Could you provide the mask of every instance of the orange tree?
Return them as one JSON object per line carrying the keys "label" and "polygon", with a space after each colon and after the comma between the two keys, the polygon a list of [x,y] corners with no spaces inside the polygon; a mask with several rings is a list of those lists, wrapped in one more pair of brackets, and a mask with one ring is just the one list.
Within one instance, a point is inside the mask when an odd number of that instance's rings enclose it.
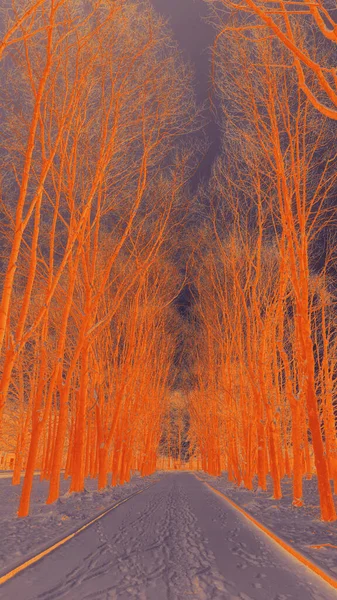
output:
{"label": "orange tree", "polygon": [[[233,421],[229,428],[231,442],[230,451],[236,479],[240,482],[241,476],[239,466],[242,453],[237,441],[243,434],[244,446],[253,441],[252,452],[257,454],[257,468],[260,486],[265,487],[265,475],[269,465],[274,482],[274,497],[280,497],[280,472],[289,471],[289,407],[291,412],[292,448],[294,467],[294,504],[301,504],[302,449],[308,475],[311,471],[308,429],[314,455],[323,520],[335,520],[335,512],[329,479],[329,461],[326,456],[326,443],[321,430],[321,406],[327,402],[333,413],[333,399],[323,395],[317,369],[318,357],[315,342],[315,297],[311,283],[313,271],[310,255],[316,236],[329,226],[332,212],[331,199],[336,181],[335,161],[332,151],[326,160],[332,133],[330,123],[314,111],[305,95],[299,91],[291,69],[287,68],[287,55],[257,30],[253,40],[243,40],[240,31],[229,27],[226,35],[221,31],[214,60],[214,79],[224,115],[224,133],[227,150],[226,157],[214,172],[215,189],[211,191],[214,198],[223,197],[227,207],[218,225],[218,211],[214,209],[213,232],[219,250],[210,254],[207,276],[216,292],[217,300],[212,311],[204,309],[202,320],[206,324],[208,359],[214,366],[207,370],[215,373],[210,389],[217,389],[217,396],[212,401],[216,405],[226,392],[229,414],[233,413]],[[221,394],[217,384],[219,371],[225,362],[235,384],[247,390],[244,380],[248,380],[255,414],[257,447],[247,430],[242,431],[243,407],[238,406],[239,396],[228,383]],[[274,256],[275,266],[270,274],[263,266],[272,243],[275,247]],[[227,349],[223,351],[220,333],[209,335],[214,326],[224,329]],[[223,230],[227,221],[232,232],[223,239]],[[281,452],[280,437],[284,436],[287,452]],[[224,279],[230,264],[231,278]],[[324,426],[329,430],[330,413]],[[215,314],[212,325],[209,314]],[[234,347],[238,353],[232,358]],[[222,263],[228,263],[224,272]],[[274,65],[284,65],[281,70]]]}

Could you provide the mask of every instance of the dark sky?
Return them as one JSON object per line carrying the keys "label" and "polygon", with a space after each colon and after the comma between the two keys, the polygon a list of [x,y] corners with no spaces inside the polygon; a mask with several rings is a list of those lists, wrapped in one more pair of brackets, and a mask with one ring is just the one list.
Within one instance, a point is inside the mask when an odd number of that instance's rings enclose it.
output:
{"label": "dark sky", "polygon": [[[168,18],[175,37],[186,58],[192,63],[195,71],[195,88],[197,100],[201,104],[208,100],[209,90],[210,56],[210,51],[214,38],[214,30],[212,26],[205,22],[204,18],[208,13],[208,8],[204,0],[151,0],[154,7],[163,17]],[[210,121],[206,128],[206,134],[212,144],[199,170],[199,178],[208,178],[213,160],[219,149],[219,131],[213,119],[211,112],[207,110],[207,119]]]}
{"label": "dark sky", "polygon": [[[213,27],[205,22],[204,18],[208,13],[208,8],[204,0],[151,0],[155,10],[168,19],[176,39],[187,60],[192,63],[195,73],[195,87],[196,97],[199,104],[208,103],[209,91],[210,59],[210,50],[215,36]],[[204,158],[196,174],[191,181],[191,189],[195,190],[200,182],[209,178],[212,164],[219,149],[220,139],[219,130],[214,121],[211,111],[206,108],[205,115],[209,122],[205,129],[206,134],[211,144],[207,154]],[[193,359],[188,341],[191,336],[185,334],[187,330],[183,330],[177,348],[175,360],[176,369],[174,387],[178,389],[182,387],[193,385],[190,376],[190,366]],[[193,299],[189,283],[187,283],[174,303],[184,320],[188,317]]]}

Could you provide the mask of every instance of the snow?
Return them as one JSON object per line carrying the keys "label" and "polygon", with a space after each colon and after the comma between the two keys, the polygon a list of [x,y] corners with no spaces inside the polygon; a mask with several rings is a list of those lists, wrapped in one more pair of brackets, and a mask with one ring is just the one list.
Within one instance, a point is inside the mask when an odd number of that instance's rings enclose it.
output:
{"label": "snow", "polygon": [[10,480],[5,478],[0,480],[0,529],[1,533],[0,548],[0,576],[6,573],[10,570],[80,527],[86,522],[117,502],[147,486],[159,477],[155,476],[142,478],[138,475],[134,475],[129,483],[122,486],[109,487],[102,491],[97,491],[97,480],[86,479],[84,492],[69,494],[70,479],[65,480],[61,477],[60,487],[61,495],[58,501],[51,505],[45,504],[49,489],[49,482],[40,480],[35,476],[31,500],[31,508],[29,517],[19,519],[16,515],[22,488],[22,480],[20,486],[12,486]]}
{"label": "snow", "polygon": [[[280,501],[272,498],[272,480],[268,476],[266,493],[258,489],[256,479],[254,483],[254,491],[250,491],[242,487],[238,487],[227,479],[226,474],[221,477],[215,477],[209,476],[200,472],[199,477],[227,496],[247,512],[286,542],[325,570],[329,575],[337,580],[337,521],[333,523],[326,523],[321,520],[316,475],[310,480],[303,479],[303,493],[304,507],[292,507],[292,479],[285,477],[282,481],[282,489],[283,497]],[[316,547],[324,544],[332,545],[318,548]],[[337,507],[337,499],[335,495],[336,505]]]}
{"label": "snow", "polygon": [[[31,518],[13,522],[14,542],[9,526],[10,514],[1,515],[7,525],[6,535],[1,538],[3,560],[5,554],[12,554],[14,547],[18,548],[18,537],[20,532],[20,552],[30,551],[48,538],[48,534],[60,538],[66,534],[67,521],[61,519],[66,516],[79,527],[82,520],[102,507],[106,496],[116,493],[128,495],[145,484],[156,481],[152,486],[121,505],[51,553],[4,584],[0,591],[0,599],[51,600],[65,598],[72,600],[185,600],[190,598],[196,600],[331,600],[337,597],[337,592],[271,542],[234,509],[200,481],[191,473],[161,473],[144,480],[137,478],[122,488],[98,494],[92,491],[67,497],[65,491],[60,503],[44,508],[35,496]],[[30,522],[26,531],[18,529],[17,523]],[[28,547],[24,533],[33,539]],[[216,485],[226,485],[222,477]],[[5,546],[10,541],[11,550]],[[9,483],[4,479],[1,484]],[[13,507],[12,520],[15,514]]]}

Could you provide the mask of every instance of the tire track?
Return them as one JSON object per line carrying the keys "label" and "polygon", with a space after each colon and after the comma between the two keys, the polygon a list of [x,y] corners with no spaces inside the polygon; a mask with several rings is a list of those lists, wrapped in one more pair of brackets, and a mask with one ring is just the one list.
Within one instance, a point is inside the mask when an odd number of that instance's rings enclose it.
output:
{"label": "tire track", "polygon": [[167,474],[159,482],[122,504],[118,511],[111,512],[97,520],[78,536],[57,550],[4,586],[9,595],[1,596],[5,600],[23,597],[27,600],[182,600],[291,600],[296,597],[300,600],[319,599],[330,600],[330,596],[319,595],[310,582],[291,571],[291,564],[278,564],[279,557],[264,539],[253,534],[248,526],[212,492],[190,474]]}

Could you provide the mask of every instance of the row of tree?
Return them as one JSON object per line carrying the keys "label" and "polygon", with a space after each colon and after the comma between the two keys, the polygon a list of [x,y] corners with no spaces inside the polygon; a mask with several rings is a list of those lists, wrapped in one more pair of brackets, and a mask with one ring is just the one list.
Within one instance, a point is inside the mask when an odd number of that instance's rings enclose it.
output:
{"label": "row of tree", "polygon": [[[200,125],[189,68],[185,66],[168,30],[144,0],[24,0],[18,8],[10,1],[1,14],[2,41],[0,45],[2,140],[0,159],[1,177],[0,425],[3,441],[16,444],[14,483],[19,483],[21,470],[26,470],[18,515],[27,516],[35,469],[50,482],[48,503],[58,499],[61,472],[71,479],[71,491],[83,491],[85,476],[97,477],[99,486],[126,482],[134,469],[148,475],[160,465],[194,456],[193,465],[217,476],[225,468],[231,479],[252,489],[254,476],[263,490],[270,472],[276,498],[280,498],[282,476],[293,476],[294,505],[302,506],[302,478],[316,472],[323,520],[336,519],[331,479],[337,492],[336,387],[336,336],[334,228],[336,182],[335,126],[333,49],[326,45],[335,41],[331,17],[320,3],[266,2],[208,0],[217,29],[211,73],[224,143],[210,181],[197,191],[190,224],[187,184],[197,164],[198,151],[189,140]],[[183,365],[190,370],[187,402],[181,394],[170,393],[185,377],[174,375]],[[177,299],[186,304],[186,268],[189,272],[190,315],[189,328],[177,309]]]}
{"label": "row of tree", "polygon": [[99,489],[106,486],[108,473],[112,472],[112,484],[125,482],[134,468],[147,475],[156,469],[156,454],[175,345],[175,315],[171,305],[184,280],[171,258],[173,238],[183,219],[182,191],[193,169],[193,152],[184,140],[197,126],[191,77],[169,32],[147,2],[115,0],[84,2],[69,0],[22,1],[17,11],[11,1],[3,15],[1,110],[3,114],[1,163],[2,185],[1,210],[1,244],[2,266],[0,318],[0,419],[7,424],[1,435],[15,437],[16,459],[13,483],[19,483],[21,468],[26,469],[18,515],[27,516],[35,469],[41,469],[41,477],[50,479],[48,503],[58,499],[61,470],[71,477],[71,491],[82,491],[87,474],[98,478]]}
{"label": "row of tree", "polygon": [[[281,480],[285,474],[293,477],[293,501],[295,506],[302,506],[302,477],[317,474],[322,520],[336,519],[331,480],[337,493],[336,382],[336,282],[334,238],[337,172],[335,145],[336,129],[326,110],[317,111],[317,102],[325,88],[316,69],[312,74],[307,68],[305,83],[298,84],[308,48],[314,57],[326,56],[331,62],[324,40],[317,39],[300,9],[307,2],[276,2],[277,6],[243,0],[229,20],[222,7],[234,7],[225,0],[212,14],[218,30],[214,50],[212,75],[218,98],[223,130],[223,149],[206,192],[203,242],[195,252],[194,284],[196,288],[196,304],[193,317],[198,350],[194,371],[195,385],[190,397],[193,437],[198,441],[204,469],[216,476],[226,468],[230,479],[251,489],[256,475],[260,489],[266,490],[266,473],[272,476],[274,498],[281,499]],[[309,11],[326,31],[314,5],[307,3]],[[320,66],[333,87],[337,81],[330,80],[328,66]],[[292,48],[283,38],[292,39]]]}

